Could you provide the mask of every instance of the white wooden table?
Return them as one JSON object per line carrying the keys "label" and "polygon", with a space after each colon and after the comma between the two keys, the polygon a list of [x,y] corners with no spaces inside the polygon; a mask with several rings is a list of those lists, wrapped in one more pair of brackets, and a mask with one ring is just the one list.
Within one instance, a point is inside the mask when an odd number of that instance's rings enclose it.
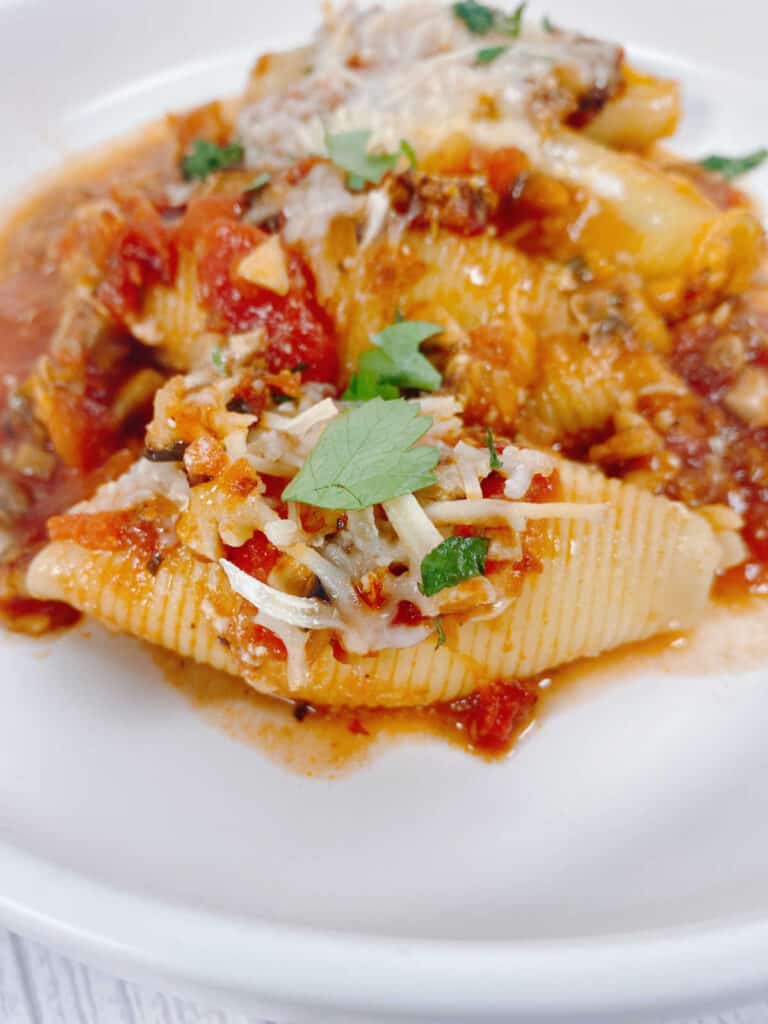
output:
{"label": "white wooden table", "polygon": [[[150,988],[144,988],[89,968],[41,945],[0,929],[0,1024],[265,1024],[262,1018],[194,1004]],[[764,1004],[675,1024],[768,1024],[768,1004]]]}

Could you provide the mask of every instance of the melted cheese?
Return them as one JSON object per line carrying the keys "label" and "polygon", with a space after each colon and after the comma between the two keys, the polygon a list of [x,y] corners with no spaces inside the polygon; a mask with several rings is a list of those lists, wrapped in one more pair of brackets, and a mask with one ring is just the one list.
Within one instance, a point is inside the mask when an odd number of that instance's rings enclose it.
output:
{"label": "melted cheese", "polygon": [[[420,149],[439,136],[466,131],[476,121],[492,115],[494,123],[524,122],[543,113],[559,119],[565,99],[554,69],[565,66],[583,89],[609,89],[615,80],[621,52],[618,47],[562,31],[548,32],[534,18],[528,18],[518,39],[493,30],[484,36],[473,35],[449,7],[430,3],[410,3],[391,9],[376,7],[360,11],[350,4],[329,16],[309,49],[304,73],[245,108],[239,119],[239,135],[245,144],[247,161],[254,166],[289,163],[307,155],[325,153],[325,134],[364,129],[372,132],[371,147],[388,151],[396,151],[403,136]],[[497,46],[507,48],[488,64],[477,64],[478,50]]]}

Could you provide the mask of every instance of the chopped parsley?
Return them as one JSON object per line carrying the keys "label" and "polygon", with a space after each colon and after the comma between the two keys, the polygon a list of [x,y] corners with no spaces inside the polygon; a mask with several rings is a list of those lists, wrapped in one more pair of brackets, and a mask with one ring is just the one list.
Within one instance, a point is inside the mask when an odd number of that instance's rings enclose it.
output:
{"label": "chopped parsley", "polygon": [[541,23],[543,30],[549,33],[553,33],[557,31],[556,27],[549,17],[548,15],[544,15],[542,19]]}
{"label": "chopped parsley", "polygon": [[392,400],[400,397],[400,390],[398,386],[381,380],[375,372],[368,370],[360,370],[352,376],[342,398],[349,401],[369,401],[374,398],[380,397],[386,400]]}
{"label": "chopped parsley", "polygon": [[452,9],[455,16],[462,20],[469,31],[477,35],[485,35],[493,30],[514,38],[519,37],[526,3],[521,3],[512,14],[508,14],[496,8],[487,6],[472,0],[462,0],[454,4]]}
{"label": "chopped parsley", "polygon": [[525,7],[528,5],[524,2],[518,5],[512,14],[508,15],[503,12],[497,12],[495,26],[497,30],[513,38],[517,38],[520,34],[522,27],[522,23]]}
{"label": "chopped parsley", "polygon": [[425,596],[431,596],[442,590],[456,585],[465,580],[485,574],[485,565],[489,542],[488,538],[477,537],[451,536],[434,548],[422,561],[421,567],[422,581],[422,590]]}
{"label": "chopped parsley", "polygon": [[491,63],[508,50],[507,46],[496,46],[479,50],[476,55],[475,60],[475,65],[486,65]]}
{"label": "chopped parsley", "polygon": [[222,375],[226,375],[226,368],[223,354],[220,347],[217,346],[213,348],[211,355],[211,360],[217,372]]}
{"label": "chopped parsley", "polygon": [[447,640],[441,617],[437,617],[435,621],[435,629],[436,639],[435,650],[446,644]]}
{"label": "chopped parsley", "polygon": [[393,324],[369,337],[374,347],[360,354],[358,373],[353,376],[343,398],[347,400],[365,401],[376,396],[387,398],[398,398],[401,388],[410,388],[425,391],[433,391],[439,388],[442,382],[441,374],[420,351],[419,347],[422,342],[441,332],[443,328],[439,325],[427,322],[399,319]]}
{"label": "chopped parsley", "polygon": [[410,164],[412,169],[417,168],[417,155],[412,145],[406,139],[401,139],[400,145],[400,149],[403,155],[406,157]]}
{"label": "chopped parsley", "polygon": [[439,451],[432,446],[416,445],[432,424],[431,418],[422,416],[416,406],[403,400],[387,401],[378,397],[344,413],[329,422],[301,469],[283,492],[282,499],[335,510],[359,510],[428,487],[437,480],[433,470],[439,459]]}
{"label": "chopped parsley", "polygon": [[347,186],[354,191],[360,191],[368,184],[379,184],[386,173],[393,170],[401,156],[405,156],[414,167],[416,158],[412,145],[402,139],[399,148],[395,153],[371,153],[368,148],[372,132],[362,129],[326,136],[326,146],[329,157],[334,164],[347,172]]}
{"label": "chopped parsley", "polygon": [[716,172],[728,180],[732,180],[760,166],[768,157],[768,149],[763,148],[740,157],[729,157],[721,155],[712,155],[699,161],[700,166],[711,172]]}
{"label": "chopped parsley", "polygon": [[492,470],[497,470],[501,468],[502,464],[497,452],[492,428],[489,425],[486,432],[486,441],[489,452],[490,460],[490,466]]}
{"label": "chopped parsley", "polygon": [[453,5],[452,9],[455,16],[462,20],[471,33],[482,35],[487,34],[494,25],[495,17],[495,11],[488,6],[478,3],[474,0],[462,0]]}
{"label": "chopped parsley", "polygon": [[246,188],[246,192],[258,192],[268,185],[271,180],[271,174],[267,172],[262,172],[253,179]]}
{"label": "chopped parsley", "polygon": [[191,151],[182,159],[182,172],[185,179],[204,179],[212,173],[229,167],[241,162],[244,156],[244,148],[238,141],[222,146],[205,139],[196,139],[193,144]]}

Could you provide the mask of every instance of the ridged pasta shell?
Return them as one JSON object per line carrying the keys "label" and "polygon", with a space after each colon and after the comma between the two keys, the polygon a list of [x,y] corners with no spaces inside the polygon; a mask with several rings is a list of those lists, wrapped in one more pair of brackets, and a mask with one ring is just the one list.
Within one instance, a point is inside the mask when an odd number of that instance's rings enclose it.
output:
{"label": "ridged pasta shell", "polygon": [[[667,631],[692,627],[700,620],[721,552],[708,523],[685,507],[574,464],[561,465],[564,494],[570,500],[607,502],[606,512],[599,520],[554,520],[548,524],[553,553],[540,574],[527,576],[513,604],[495,620],[467,622],[451,633],[449,643],[437,649],[431,637],[413,648],[384,651],[376,656],[352,657],[347,665],[335,660],[329,644],[312,664],[308,683],[293,691],[287,684],[284,662],[272,662],[247,679],[258,690],[328,704],[405,706],[453,699],[495,679],[535,675],[555,666]],[[202,562],[185,550],[170,556],[154,577],[136,565],[128,554],[88,551],[69,541],[50,543],[33,561],[28,577],[29,591],[39,597],[63,599],[115,629],[126,631],[201,662],[238,674],[233,654],[220,640],[205,610],[205,600],[229,587],[218,564]]]}

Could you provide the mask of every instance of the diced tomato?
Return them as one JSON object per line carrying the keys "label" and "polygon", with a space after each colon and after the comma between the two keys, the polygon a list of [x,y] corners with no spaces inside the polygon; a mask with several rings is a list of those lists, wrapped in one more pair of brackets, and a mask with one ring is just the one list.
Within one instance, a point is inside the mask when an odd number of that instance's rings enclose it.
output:
{"label": "diced tomato", "polygon": [[338,371],[338,357],[331,319],[316,300],[314,282],[310,270],[295,253],[288,253],[289,293],[281,295],[238,277],[236,270],[243,257],[267,237],[263,232],[252,226],[221,218],[210,223],[201,237],[197,266],[201,300],[210,313],[216,329],[241,332],[263,327],[268,337],[267,368],[272,374],[301,367],[302,379],[335,383]]}
{"label": "diced tomato", "polygon": [[266,656],[278,660],[284,660],[288,657],[285,644],[275,633],[263,626],[254,622],[248,613],[236,615],[227,635],[236,650],[244,652],[255,647],[265,649]]}
{"label": "diced tomato", "polygon": [[494,470],[481,482],[481,488],[484,498],[497,498],[503,496],[506,479],[502,474]]}
{"label": "diced tomato", "polygon": [[462,537],[472,537],[476,535],[477,531],[475,527],[467,525],[459,525],[454,528],[454,535]]}
{"label": "diced tomato", "polygon": [[228,222],[235,221],[242,215],[244,208],[242,197],[220,194],[212,194],[191,199],[187,207],[183,218],[176,228],[174,235],[174,243],[178,251],[194,249],[198,239],[202,237],[213,222],[223,219]]}
{"label": "diced tomato", "polygon": [[408,600],[403,600],[398,603],[398,607],[392,620],[392,625],[403,625],[414,626],[419,624],[423,621],[424,616],[418,606]]}
{"label": "diced tomato", "polygon": [[14,597],[0,602],[0,620],[13,629],[34,635],[42,632],[63,629],[76,623],[80,618],[81,613],[68,605],[61,602],[50,600],[40,600],[24,597]]}
{"label": "diced tomato", "polygon": [[103,277],[97,292],[99,298],[118,321],[124,319],[126,315],[140,310],[145,290],[154,284],[171,284],[176,274],[176,256],[169,232],[154,206],[145,198],[133,198],[125,203],[127,220],[112,242],[106,261]]}
{"label": "diced tomato", "polygon": [[280,557],[280,550],[271,543],[262,532],[258,531],[240,547],[225,546],[226,558],[243,571],[264,583]]}
{"label": "diced tomato", "polygon": [[529,488],[524,497],[525,501],[536,503],[542,503],[556,500],[559,495],[560,485],[559,476],[556,470],[549,475],[539,474],[534,474]]}
{"label": "diced tomato", "polygon": [[279,477],[264,473],[259,475],[265,487],[264,496],[271,499],[280,499],[281,496],[287,485],[287,480],[283,477]]}
{"label": "diced tomato", "polygon": [[103,551],[116,551],[130,549],[147,562],[158,548],[158,531],[155,523],[143,518],[136,509],[103,511],[94,513],[72,513],[51,517],[48,521],[48,530],[51,540],[71,540],[88,549]]}
{"label": "diced tomato", "polygon": [[538,695],[519,684],[499,681],[481,689],[467,697],[442,706],[442,713],[462,728],[469,744],[478,750],[491,754],[499,754],[508,749],[513,739],[529,719]]}

